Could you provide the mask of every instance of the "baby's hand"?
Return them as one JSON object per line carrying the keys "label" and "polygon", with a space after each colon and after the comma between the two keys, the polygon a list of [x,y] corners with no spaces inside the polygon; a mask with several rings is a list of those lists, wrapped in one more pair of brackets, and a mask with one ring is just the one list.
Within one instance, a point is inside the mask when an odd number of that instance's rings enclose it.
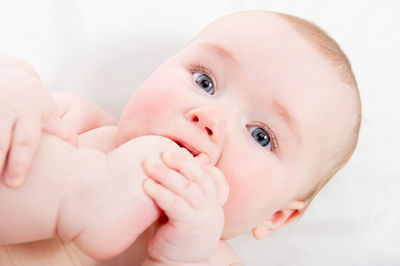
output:
{"label": "baby's hand", "polygon": [[55,116],[56,112],[56,108],[48,92],[37,78],[22,71],[11,69],[3,69],[0,73],[0,94],[2,101],[0,107],[0,177],[4,177],[4,183],[10,187],[18,187],[23,183],[28,171],[35,152],[40,142],[41,134],[42,130],[48,133],[60,137],[73,144],[75,141],[74,133],[59,119]]}
{"label": "baby's hand", "polygon": [[70,128],[59,119],[55,117],[50,118],[43,123],[40,114],[26,114],[23,113],[19,114],[5,115],[1,112],[0,119],[0,172],[0,176],[4,173],[4,183],[10,187],[18,187],[22,185],[27,174],[35,153],[40,143],[42,131],[60,137],[74,145],[76,142],[76,138]]}
{"label": "baby's hand", "polygon": [[208,164],[208,157],[204,154],[194,157],[186,151],[182,150],[181,152],[164,152],[161,157],[165,166],[149,160],[144,164],[145,171],[150,178],[144,181],[144,190],[166,214],[168,221],[160,227],[151,241],[148,248],[149,260],[149,266],[152,262],[178,265],[187,265],[191,263],[207,263],[217,246],[223,229],[224,219],[223,206],[228,198],[229,188],[224,176],[219,169]]}

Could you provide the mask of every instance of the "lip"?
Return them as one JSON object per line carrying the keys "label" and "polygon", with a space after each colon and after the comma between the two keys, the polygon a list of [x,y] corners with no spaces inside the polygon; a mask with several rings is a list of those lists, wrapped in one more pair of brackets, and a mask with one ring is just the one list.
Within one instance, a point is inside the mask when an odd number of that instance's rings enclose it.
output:
{"label": "lip", "polygon": [[182,147],[186,149],[195,157],[199,155],[200,153],[200,151],[196,149],[196,148],[186,142],[186,141],[176,138],[167,137],[176,143],[181,147]]}

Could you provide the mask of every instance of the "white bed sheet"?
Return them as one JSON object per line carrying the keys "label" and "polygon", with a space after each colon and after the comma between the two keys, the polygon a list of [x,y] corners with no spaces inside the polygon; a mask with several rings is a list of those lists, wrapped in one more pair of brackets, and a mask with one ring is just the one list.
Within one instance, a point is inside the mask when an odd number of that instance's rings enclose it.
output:
{"label": "white bed sheet", "polygon": [[328,31],[339,43],[350,58],[359,84],[363,105],[363,122],[358,148],[349,164],[324,188],[301,220],[262,241],[255,241],[249,233],[230,241],[246,265],[400,265],[398,242],[400,235],[399,225],[400,187],[400,120],[399,90],[400,48],[399,17],[400,3],[396,1],[320,1],[316,0],[302,1],[223,0],[219,1],[130,1],[0,0],[0,52],[21,57],[33,64],[48,87],[53,90],[65,90],[78,93],[96,102],[117,116],[132,93],[158,64],[181,48],[205,26],[215,19],[232,12],[249,9],[264,9],[285,12],[310,19]]}

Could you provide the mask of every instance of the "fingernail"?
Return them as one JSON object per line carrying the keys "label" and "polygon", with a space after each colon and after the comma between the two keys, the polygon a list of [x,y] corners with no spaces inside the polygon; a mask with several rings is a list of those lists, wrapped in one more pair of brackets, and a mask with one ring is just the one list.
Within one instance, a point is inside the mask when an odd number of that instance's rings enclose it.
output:
{"label": "fingernail", "polygon": [[166,151],[164,152],[163,153],[163,157],[166,161],[170,163],[174,163],[179,160],[179,155],[177,155],[177,154]]}
{"label": "fingernail", "polygon": [[148,178],[144,180],[143,187],[144,185],[145,190],[150,191],[154,190],[153,189],[154,181]]}
{"label": "fingernail", "polygon": [[150,180],[149,178],[146,178],[143,183],[144,186],[149,186],[151,181]]}
{"label": "fingernail", "polygon": [[5,181],[6,185],[8,185],[10,187],[16,188],[22,185],[23,181],[23,176],[15,175],[11,175],[13,176],[6,176]]}
{"label": "fingernail", "polygon": [[154,171],[156,169],[156,165],[154,161],[153,163],[153,161],[149,159],[150,160],[146,160],[144,163],[145,168],[146,168],[151,171]]}

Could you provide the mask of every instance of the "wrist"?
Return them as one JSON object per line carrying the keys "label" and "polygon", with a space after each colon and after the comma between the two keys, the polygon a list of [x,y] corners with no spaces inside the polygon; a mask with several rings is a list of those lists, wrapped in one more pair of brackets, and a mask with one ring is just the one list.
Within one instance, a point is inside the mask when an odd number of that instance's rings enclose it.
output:
{"label": "wrist", "polygon": [[147,257],[145,261],[142,264],[142,266],[211,266],[211,264],[209,260],[205,260],[196,262],[177,262],[171,261],[165,262],[154,260],[148,257]]}

